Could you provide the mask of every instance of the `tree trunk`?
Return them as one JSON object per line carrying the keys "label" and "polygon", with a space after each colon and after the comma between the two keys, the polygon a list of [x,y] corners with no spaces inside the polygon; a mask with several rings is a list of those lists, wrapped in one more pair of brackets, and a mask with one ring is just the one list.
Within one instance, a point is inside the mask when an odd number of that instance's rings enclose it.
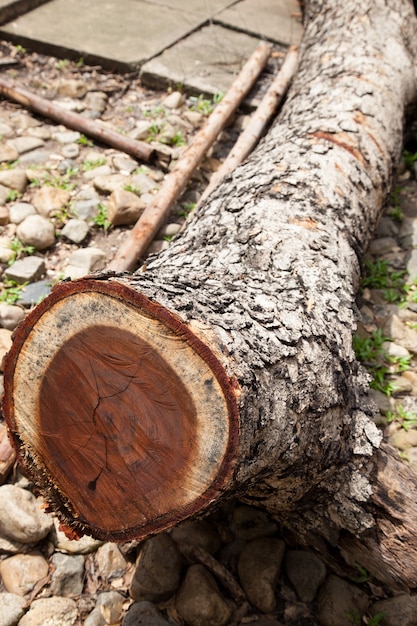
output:
{"label": "tree trunk", "polygon": [[368,378],[354,358],[352,340],[361,257],[379,219],[400,154],[405,108],[416,95],[417,22],[410,0],[355,0],[348,3],[312,0],[308,4],[298,72],[281,114],[259,149],[213,192],[172,246],[133,275],[106,275],[62,284],[28,316],[18,331],[5,368],[5,412],[16,449],[34,480],[67,527],[105,539],[124,539],[149,535],[236,496],[266,508],[298,540],[317,549],[333,566],[357,562],[392,588],[417,588],[417,483],[413,474],[381,444],[381,436],[372,419],[376,410],[368,395]]}

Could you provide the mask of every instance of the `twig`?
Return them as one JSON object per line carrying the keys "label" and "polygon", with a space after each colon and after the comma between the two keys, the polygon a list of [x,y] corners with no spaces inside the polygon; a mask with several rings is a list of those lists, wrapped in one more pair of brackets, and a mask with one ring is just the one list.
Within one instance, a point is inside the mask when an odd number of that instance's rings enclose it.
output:
{"label": "twig", "polygon": [[199,201],[199,204],[203,202],[215,187],[219,184],[226,174],[230,172],[243,162],[254,148],[263,134],[267,125],[275,113],[281,101],[287,90],[296,70],[298,59],[298,51],[297,47],[293,46],[288,50],[285,60],[278,73],[261,102],[251,117],[248,125],[239,137],[231,151],[219,169],[212,176],[209,184],[206,188]]}
{"label": "twig", "polygon": [[148,144],[122,135],[93,120],[84,117],[74,112],[68,111],[57,105],[20,87],[14,87],[7,81],[0,78],[0,94],[20,104],[36,113],[48,118],[69,128],[80,131],[86,135],[111,146],[145,162],[152,162],[157,160],[158,156],[158,152]]}
{"label": "twig", "polygon": [[191,175],[201,162],[210,145],[215,141],[219,133],[249,91],[266,64],[271,52],[271,46],[262,43],[254,52],[244,66],[225,96],[215,109],[172,170],[167,176],[159,192],[152,203],[145,210],[118,251],[115,257],[107,269],[118,271],[133,270],[155,235],[166,219],[173,204],[182,194]]}

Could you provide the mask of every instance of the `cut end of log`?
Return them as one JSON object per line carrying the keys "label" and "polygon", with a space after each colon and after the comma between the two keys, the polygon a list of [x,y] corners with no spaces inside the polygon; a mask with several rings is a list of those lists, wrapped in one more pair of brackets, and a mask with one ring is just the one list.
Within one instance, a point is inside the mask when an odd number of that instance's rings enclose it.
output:
{"label": "cut end of log", "polygon": [[13,443],[32,480],[66,527],[79,534],[87,533],[104,540],[124,540],[142,537],[170,526],[200,511],[219,494],[232,475],[238,424],[237,404],[233,385],[216,357],[177,316],[128,287],[117,282],[86,279],[59,285],[26,319],[18,329],[5,365],[5,395],[4,410]]}

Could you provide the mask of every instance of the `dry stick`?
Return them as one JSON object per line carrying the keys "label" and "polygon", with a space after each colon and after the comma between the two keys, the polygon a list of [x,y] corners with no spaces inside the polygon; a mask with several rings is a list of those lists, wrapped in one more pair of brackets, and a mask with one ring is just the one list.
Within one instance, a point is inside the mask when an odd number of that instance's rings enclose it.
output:
{"label": "dry stick", "polygon": [[251,117],[248,125],[239,137],[231,151],[219,169],[212,176],[209,183],[201,197],[198,204],[202,203],[216,186],[221,182],[225,175],[235,169],[238,165],[244,161],[254,148],[263,134],[266,126],[276,111],[282,99],[286,92],[295,73],[298,62],[298,47],[292,46],[288,51],[283,64],[261,102]]}
{"label": "dry stick", "polygon": [[68,111],[57,105],[20,87],[14,87],[7,81],[0,78],[0,94],[8,98],[41,115],[75,130],[77,130],[103,143],[107,144],[136,158],[146,162],[152,162],[157,160],[158,156],[158,152],[152,147],[149,144],[129,138],[109,129],[97,122],[93,121],[73,112]]}
{"label": "dry stick", "polygon": [[145,210],[118,251],[107,269],[117,271],[133,270],[141,257],[168,216],[173,204],[182,194],[191,175],[201,162],[210,145],[215,141],[219,133],[249,91],[266,64],[271,52],[271,46],[266,44],[260,44],[246,63],[223,99],[217,106],[172,170],[167,176],[160,190],[153,201]]}

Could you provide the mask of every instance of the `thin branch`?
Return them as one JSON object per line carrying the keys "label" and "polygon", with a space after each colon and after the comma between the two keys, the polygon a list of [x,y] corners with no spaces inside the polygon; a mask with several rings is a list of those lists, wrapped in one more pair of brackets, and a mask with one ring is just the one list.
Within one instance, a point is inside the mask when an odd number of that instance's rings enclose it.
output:
{"label": "thin branch", "polygon": [[261,43],[250,57],[235,80],[225,96],[215,109],[172,170],[167,176],[160,190],[153,201],[145,210],[116,254],[108,269],[118,271],[133,270],[141,257],[168,216],[172,206],[183,192],[192,174],[199,165],[208,149],[212,145],[232,114],[238,107],[255,82],[266,64],[271,52],[271,46]]}

